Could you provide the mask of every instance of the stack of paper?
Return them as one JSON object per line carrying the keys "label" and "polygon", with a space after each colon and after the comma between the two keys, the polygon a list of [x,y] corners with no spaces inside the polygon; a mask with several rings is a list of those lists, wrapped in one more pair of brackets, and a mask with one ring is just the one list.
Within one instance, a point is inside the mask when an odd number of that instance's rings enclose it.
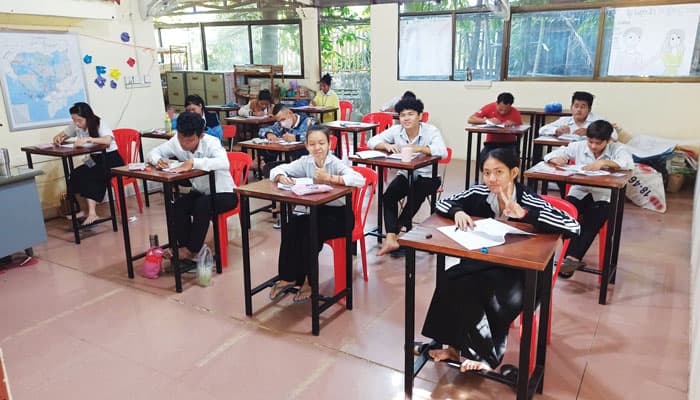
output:
{"label": "stack of paper", "polygon": [[387,154],[383,152],[375,150],[366,150],[364,151],[359,151],[354,154],[354,156],[359,158],[366,159],[374,158],[387,157]]}

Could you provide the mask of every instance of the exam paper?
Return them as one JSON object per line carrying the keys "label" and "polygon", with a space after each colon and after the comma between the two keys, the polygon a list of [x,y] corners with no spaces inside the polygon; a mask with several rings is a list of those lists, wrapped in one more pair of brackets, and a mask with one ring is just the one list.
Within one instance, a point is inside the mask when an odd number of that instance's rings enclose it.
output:
{"label": "exam paper", "polygon": [[475,228],[472,230],[456,230],[456,225],[445,226],[437,229],[462,246],[470,250],[479,249],[485,247],[492,247],[505,244],[505,234],[513,234],[532,235],[532,234],[503,223],[492,218],[475,221]]}

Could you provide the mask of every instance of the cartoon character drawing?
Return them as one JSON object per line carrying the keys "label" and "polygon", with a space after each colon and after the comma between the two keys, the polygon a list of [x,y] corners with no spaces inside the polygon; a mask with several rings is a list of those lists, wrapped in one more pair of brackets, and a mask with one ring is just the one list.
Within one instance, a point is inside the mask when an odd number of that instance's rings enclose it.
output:
{"label": "cartoon character drawing", "polygon": [[667,33],[662,46],[661,55],[661,59],[665,67],[663,74],[665,76],[674,76],[678,75],[679,69],[683,59],[684,53],[683,45],[684,39],[684,32],[679,29],[670,29]]}
{"label": "cartoon character drawing", "polygon": [[636,75],[640,74],[644,63],[643,58],[643,54],[637,49],[641,39],[643,31],[640,27],[630,27],[624,31],[621,41],[621,48],[617,55],[616,66],[616,70],[625,75]]}

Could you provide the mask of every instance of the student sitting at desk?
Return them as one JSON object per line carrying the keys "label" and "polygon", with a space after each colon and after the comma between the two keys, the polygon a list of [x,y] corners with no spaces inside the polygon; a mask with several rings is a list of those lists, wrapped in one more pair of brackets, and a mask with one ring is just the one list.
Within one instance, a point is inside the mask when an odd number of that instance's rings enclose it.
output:
{"label": "student sitting at desk", "polygon": [[[522,119],[518,110],[511,105],[514,103],[514,96],[510,93],[504,92],[497,95],[497,101],[486,105],[469,117],[468,123],[473,125],[482,124],[487,124],[502,125],[505,127],[510,127],[522,125]],[[484,143],[484,149],[491,149],[501,147],[507,147],[512,148],[515,152],[515,146],[517,142],[517,138],[515,135],[487,134]]]}
{"label": "student sitting at desk", "polygon": [[[431,156],[446,157],[447,149],[439,129],[432,125],[420,122],[424,108],[423,104],[419,99],[406,98],[397,103],[395,109],[399,113],[400,123],[371,138],[366,145],[372,149],[380,150],[392,153],[400,153],[402,148],[407,146],[412,148],[412,153],[419,153]],[[408,195],[408,178],[406,170],[399,170],[396,177],[389,185],[383,195],[384,215],[384,222],[386,230],[386,238],[377,254],[379,256],[390,253],[395,257],[400,257],[404,254],[399,248],[398,235],[402,227],[407,227],[425,199],[436,192],[441,183],[441,178],[432,178],[432,166],[427,166],[414,171],[415,177],[413,181],[413,204],[407,204],[399,216],[399,201]]]}
{"label": "student sitting at desk", "polygon": [[205,122],[205,133],[219,139],[221,142],[223,134],[223,130],[219,121],[218,115],[215,113],[206,111],[203,99],[198,95],[188,95],[185,100],[185,110],[191,112],[198,114]]}
{"label": "student sitting at desk", "polygon": [[[338,108],[339,106],[339,99],[337,94],[331,90],[331,83],[332,79],[330,74],[326,74],[318,81],[320,90],[315,96],[311,102],[313,106],[318,106]],[[329,122],[334,121],[334,112],[325,112],[321,117],[321,122]]]}
{"label": "student sitting at desk", "polygon": [[[593,122],[599,120],[604,120],[604,118],[594,115],[591,111],[594,97],[591,93],[580,91],[573,92],[571,103],[571,116],[562,117],[552,123],[542,126],[539,130],[539,135],[552,136],[558,136],[566,134],[573,134],[582,137],[586,137],[586,128]],[[616,131],[613,127],[611,138],[616,141],[618,136]]]}
{"label": "student sitting at desk", "polygon": [[[301,287],[292,300],[296,303],[302,303],[310,300],[311,292],[308,277],[311,257],[317,257],[326,240],[345,236],[345,199],[338,199],[318,207],[318,219],[316,251],[310,255],[308,251],[309,216],[291,214],[283,232],[281,240],[278,265],[280,279],[271,289],[269,296],[270,300],[277,300],[285,294],[287,289],[296,286]],[[270,171],[270,178],[273,182],[291,185],[295,183],[295,178],[313,178],[315,183],[322,183],[358,187],[362,187],[365,182],[364,177],[345,164],[329,151],[329,131],[325,126],[315,125],[309,129],[305,139],[309,154],[298,159],[291,163],[279,165]],[[350,223],[354,226],[354,217]]]}
{"label": "student sitting at desk", "polygon": [[[558,165],[564,165],[573,160],[585,170],[594,171],[604,169],[631,169],[634,165],[631,154],[624,144],[611,141],[613,127],[608,121],[598,120],[591,123],[586,130],[587,141],[573,142],[546,155],[543,160]],[[610,204],[610,190],[606,188],[596,188],[578,185],[573,185],[565,199],[575,205],[582,220],[582,230],[581,235],[570,242],[566,256],[561,266],[559,276],[566,279],[573,275],[575,270],[586,265],[582,259],[608,216]]]}
{"label": "student sitting at desk", "polygon": [[395,107],[398,102],[403,99],[410,98],[415,99],[417,98],[415,94],[411,91],[406,91],[402,96],[398,96],[393,98],[389,101],[385,103],[380,107],[380,111],[385,112],[395,112]]}
{"label": "student sitting at desk", "polygon": [[[179,115],[177,121],[178,131],[177,135],[150,151],[146,160],[160,169],[168,168],[170,164],[169,158],[175,158],[182,163],[171,171],[180,172],[196,169],[207,171],[215,171],[216,192],[215,196],[216,210],[220,213],[236,208],[238,199],[232,188],[236,187],[230,172],[228,156],[220,141],[212,136],[204,134],[205,123],[199,114],[185,111]],[[204,242],[212,215],[209,176],[205,175],[191,179],[192,190],[175,200],[175,232],[178,244],[181,248],[179,258],[185,269],[191,268]]]}
{"label": "student sitting at desk", "polygon": [[247,104],[243,106],[239,109],[238,114],[240,116],[246,117],[251,116],[263,116],[267,115],[271,111],[272,101],[272,97],[270,91],[265,89],[259,91],[257,99],[251,99]]}
{"label": "student sitting at desk", "polygon": [[[272,126],[261,128],[259,131],[259,136],[273,142],[283,140],[288,142],[297,141],[305,142],[306,138],[307,130],[316,123],[315,119],[303,113],[295,113],[281,103],[274,106],[272,114],[276,121]],[[260,150],[260,154],[266,164],[277,160],[279,153],[278,151]],[[290,153],[290,158],[294,159],[307,154],[306,148]]]}
{"label": "student sitting at desk", "polygon": [[[446,271],[448,282],[440,289],[435,289],[421,334],[449,347],[431,350],[429,354],[436,362],[447,360],[461,362],[461,371],[474,370],[491,370],[501,364],[506,348],[506,342],[510,325],[522,310],[524,275],[522,270],[502,267],[488,262],[464,259]],[[441,215],[454,219],[458,229],[466,230],[474,227],[473,216],[530,223],[539,232],[558,232],[567,236],[578,235],[580,228],[578,222],[566,213],[555,208],[524,186],[517,183],[519,159],[513,152],[503,147],[491,150],[483,149],[479,158],[484,184],[476,185],[437,203],[437,212]],[[466,358],[462,363],[461,356]]]}
{"label": "student sitting at desk", "polygon": [[112,131],[102,119],[96,115],[88,104],[83,102],[77,102],[69,110],[73,123],[53,138],[53,145],[61,145],[70,137],[77,137],[74,143],[76,147],[90,146],[92,144],[100,144],[109,145],[104,159],[100,153],[92,154],[84,164],[74,169],[69,178],[69,183],[72,193],[79,194],[85,199],[88,207],[88,212],[80,211],[80,204],[76,201],[77,218],[85,218],[82,225],[89,225],[101,218],[96,213],[97,203],[103,200],[110,178],[106,175],[105,168],[109,169],[125,164],[117,150],[117,146]]}

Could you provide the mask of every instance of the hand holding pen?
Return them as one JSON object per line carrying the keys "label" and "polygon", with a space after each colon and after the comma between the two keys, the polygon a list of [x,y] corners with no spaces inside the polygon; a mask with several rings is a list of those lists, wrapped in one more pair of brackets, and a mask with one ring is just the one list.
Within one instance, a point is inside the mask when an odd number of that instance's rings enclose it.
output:
{"label": "hand holding pen", "polygon": [[475,223],[468,214],[463,211],[459,211],[455,214],[454,218],[456,226],[455,231],[460,230],[475,229]]}

